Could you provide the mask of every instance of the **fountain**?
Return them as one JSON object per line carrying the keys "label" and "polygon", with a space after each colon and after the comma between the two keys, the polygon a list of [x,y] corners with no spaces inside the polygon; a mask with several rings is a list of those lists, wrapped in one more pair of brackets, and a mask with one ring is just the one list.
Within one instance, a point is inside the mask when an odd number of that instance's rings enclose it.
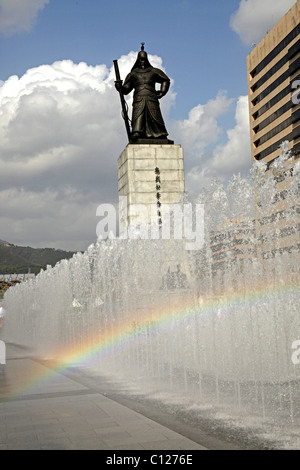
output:
{"label": "fountain", "polygon": [[4,305],[8,315],[5,319],[4,340],[30,346],[36,355],[56,358],[63,366],[76,365],[88,368],[95,373],[111,375],[136,384],[150,392],[169,393],[199,410],[208,408],[233,417],[256,417],[280,426],[284,423],[295,426],[299,423],[300,365],[292,361],[293,343],[300,339],[299,296],[299,244],[296,239],[299,228],[299,163],[289,170],[290,154],[284,150],[266,176],[264,163],[255,163],[248,178],[233,176],[226,189],[217,180],[199,194],[197,201],[205,206],[205,243],[200,251],[186,251],[184,240],[106,239],[92,244],[87,250],[42,271],[36,278],[12,288],[5,294]]}

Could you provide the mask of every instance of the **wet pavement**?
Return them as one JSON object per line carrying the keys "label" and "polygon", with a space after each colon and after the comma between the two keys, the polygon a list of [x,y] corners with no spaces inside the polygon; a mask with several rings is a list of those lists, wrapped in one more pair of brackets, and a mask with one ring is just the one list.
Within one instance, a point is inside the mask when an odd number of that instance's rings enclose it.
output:
{"label": "wet pavement", "polygon": [[206,450],[206,447],[167,426],[160,423],[131,408],[108,397],[97,389],[85,384],[77,376],[71,377],[56,370],[50,364],[36,360],[27,350],[8,343],[6,347],[6,364],[1,367],[0,376],[0,450],[177,450]]}

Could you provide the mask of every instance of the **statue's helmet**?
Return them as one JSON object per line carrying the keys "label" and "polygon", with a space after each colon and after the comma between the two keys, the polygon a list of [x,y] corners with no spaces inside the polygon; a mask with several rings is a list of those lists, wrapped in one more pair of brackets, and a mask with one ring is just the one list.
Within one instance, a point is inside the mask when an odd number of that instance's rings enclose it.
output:
{"label": "statue's helmet", "polygon": [[148,60],[148,56],[146,51],[142,50],[143,51],[139,51],[137,58],[140,59]]}
{"label": "statue's helmet", "polygon": [[135,68],[140,68],[140,59],[142,59],[145,61],[144,66],[146,68],[152,67],[148,59],[148,56],[146,51],[144,51],[144,47],[142,42],[142,47],[137,56],[136,62],[132,68],[132,70],[137,69]]}

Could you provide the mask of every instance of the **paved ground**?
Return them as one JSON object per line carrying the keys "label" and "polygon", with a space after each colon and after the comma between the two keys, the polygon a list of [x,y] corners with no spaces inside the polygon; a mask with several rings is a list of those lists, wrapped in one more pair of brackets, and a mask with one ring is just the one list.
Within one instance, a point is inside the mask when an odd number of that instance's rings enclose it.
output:
{"label": "paved ground", "polygon": [[7,361],[0,374],[0,450],[143,450],[205,450],[206,448],[180,434],[105,396],[97,391],[38,362],[26,354],[24,350],[12,345],[7,345]]}

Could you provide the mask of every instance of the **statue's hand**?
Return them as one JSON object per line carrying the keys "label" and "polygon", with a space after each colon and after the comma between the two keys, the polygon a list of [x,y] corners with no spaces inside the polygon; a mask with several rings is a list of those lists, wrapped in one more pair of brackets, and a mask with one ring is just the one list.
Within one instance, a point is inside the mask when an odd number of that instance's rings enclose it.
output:
{"label": "statue's hand", "polygon": [[117,91],[121,91],[122,87],[122,81],[120,80],[116,81],[115,82],[115,87]]}
{"label": "statue's hand", "polygon": [[162,98],[163,95],[164,97],[164,93],[162,91],[158,90],[156,91],[157,97],[158,99]]}

